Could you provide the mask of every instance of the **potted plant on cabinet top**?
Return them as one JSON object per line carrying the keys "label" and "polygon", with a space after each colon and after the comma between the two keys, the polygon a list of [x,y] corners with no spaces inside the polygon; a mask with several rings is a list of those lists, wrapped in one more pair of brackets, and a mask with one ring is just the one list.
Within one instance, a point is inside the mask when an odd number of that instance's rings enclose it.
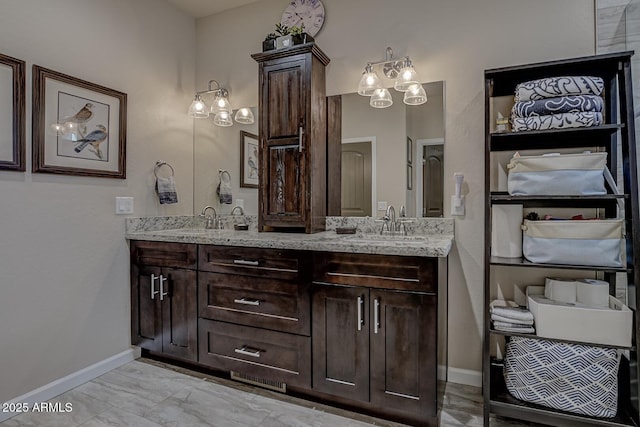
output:
{"label": "potted plant on cabinet top", "polygon": [[[310,42],[314,40],[311,36],[304,32],[304,23],[299,28],[298,26],[288,27],[278,23],[276,26],[276,33],[280,35],[276,39],[275,48],[278,49],[288,47],[299,44]],[[264,43],[263,45],[263,52],[264,50]]]}
{"label": "potted plant on cabinet top", "polygon": [[265,51],[272,50],[276,48],[276,41],[277,35],[274,33],[269,33],[265,38],[265,39],[262,44],[263,53]]}

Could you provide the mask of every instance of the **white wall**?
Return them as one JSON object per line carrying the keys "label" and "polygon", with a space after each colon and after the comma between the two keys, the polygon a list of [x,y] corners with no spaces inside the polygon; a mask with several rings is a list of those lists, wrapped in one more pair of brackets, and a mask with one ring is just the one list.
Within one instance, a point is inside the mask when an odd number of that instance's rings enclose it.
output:
{"label": "white wall", "polygon": [[[0,52],[27,61],[27,159],[31,159],[31,66],[35,64],[128,93],[127,180],[91,178],[0,171],[0,388],[0,402],[6,401],[128,349],[130,344],[130,320],[128,247],[124,238],[124,216],[115,216],[114,196],[135,196],[135,216],[192,214],[192,120],[185,115],[194,89],[195,68],[195,21],[161,0],[30,0],[12,1],[4,0],[0,6]],[[153,165],[158,158],[168,161],[175,168],[179,203],[161,208],[153,192]]]}
{"label": "white wall", "polygon": [[[467,216],[455,219],[456,241],[449,258],[449,367],[462,372],[481,370],[483,272],[484,138],[484,93],[483,70],[490,68],[594,54],[594,2],[590,0],[539,1],[505,0],[466,1],[462,0],[403,0],[399,3],[380,0],[323,0],[327,16],[324,27],[316,38],[318,45],[332,59],[327,69],[327,95],[354,92],[366,61],[383,59],[386,46],[391,46],[397,56],[410,55],[421,79],[426,82],[444,80],[446,85],[445,104],[445,176],[452,176],[454,171],[465,173]],[[274,29],[288,0],[266,0],[197,21],[197,87],[204,87],[209,78],[215,78],[232,88],[234,103],[257,106],[257,65],[248,55],[260,51],[263,37]],[[445,194],[453,194],[453,180],[446,180]],[[449,198],[445,196],[445,212],[449,212]],[[219,158],[216,164],[223,164],[225,159]]]}

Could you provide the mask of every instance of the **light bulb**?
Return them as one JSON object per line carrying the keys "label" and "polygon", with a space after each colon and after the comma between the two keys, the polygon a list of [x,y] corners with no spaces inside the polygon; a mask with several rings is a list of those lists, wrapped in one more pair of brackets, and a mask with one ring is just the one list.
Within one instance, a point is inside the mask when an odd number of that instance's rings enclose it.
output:
{"label": "light bulb", "polygon": [[214,124],[218,126],[225,127],[232,126],[233,122],[231,117],[229,113],[225,111],[224,111],[217,113],[214,118]]}
{"label": "light bulb", "polygon": [[393,103],[392,97],[389,92],[386,88],[380,88],[375,90],[370,100],[370,106],[376,108],[385,108],[390,107]]}
{"label": "light bulb", "polygon": [[421,84],[414,84],[409,86],[408,90],[405,92],[403,102],[408,105],[419,105],[423,104],[427,102],[427,96],[425,90]]}
{"label": "light bulb", "polygon": [[367,64],[359,83],[357,91],[359,95],[364,96],[371,96],[376,89],[380,88],[380,84],[379,79],[376,73],[370,64]]}
{"label": "light bulb", "polygon": [[199,94],[196,95],[190,106],[188,110],[188,115],[195,118],[206,118],[209,116],[209,112],[207,106],[201,98]]}
{"label": "light bulb", "polygon": [[236,113],[235,117],[235,121],[242,124],[253,124],[254,122],[254,116],[251,110],[251,109],[244,107],[246,108],[240,108]]}

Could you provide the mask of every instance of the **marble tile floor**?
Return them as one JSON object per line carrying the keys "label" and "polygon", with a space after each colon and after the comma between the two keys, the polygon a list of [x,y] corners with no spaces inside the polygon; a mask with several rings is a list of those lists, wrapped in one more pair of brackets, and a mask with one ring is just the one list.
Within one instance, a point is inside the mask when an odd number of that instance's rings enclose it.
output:
{"label": "marble tile floor", "polygon": [[[237,382],[223,379],[146,359],[138,359],[97,378],[55,398],[51,402],[59,402],[63,408],[70,402],[72,408],[70,412],[48,413],[24,413],[0,423],[0,427],[211,427],[280,427],[284,426],[307,427],[355,427],[376,426],[401,427],[405,425],[359,414],[304,400]],[[446,387],[441,410],[441,426],[482,426],[482,397],[478,388],[448,383]],[[512,420],[491,418],[491,427],[533,426]]]}

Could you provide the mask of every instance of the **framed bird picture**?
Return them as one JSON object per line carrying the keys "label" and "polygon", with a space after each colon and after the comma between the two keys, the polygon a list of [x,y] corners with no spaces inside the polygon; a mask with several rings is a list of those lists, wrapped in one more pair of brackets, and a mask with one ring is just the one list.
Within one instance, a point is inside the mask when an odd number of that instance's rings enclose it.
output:
{"label": "framed bird picture", "polygon": [[116,178],[124,179],[126,175],[126,110],[127,94],[38,66],[34,64],[33,69],[33,155],[32,172]]}
{"label": "framed bird picture", "polygon": [[25,62],[21,60],[0,54],[0,170],[25,171],[25,73]]}
{"label": "framed bird picture", "polygon": [[258,137],[255,135],[245,131],[240,131],[241,154],[240,177],[240,187],[251,188],[258,188],[259,180],[259,176],[258,151],[259,147],[258,142]]}

